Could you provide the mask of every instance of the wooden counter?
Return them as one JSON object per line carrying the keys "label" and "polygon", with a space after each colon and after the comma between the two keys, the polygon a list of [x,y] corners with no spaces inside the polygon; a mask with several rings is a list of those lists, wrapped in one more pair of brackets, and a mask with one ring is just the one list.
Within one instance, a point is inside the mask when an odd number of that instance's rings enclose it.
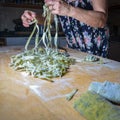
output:
{"label": "wooden counter", "polygon": [[[84,58],[86,54],[81,52],[69,50],[70,56],[76,58],[77,63],[76,64],[71,66],[68,73],[64,76],[61,78],[57,78],[53,80],[56,81],[52,83],[47,81],[35,78],[33,78],[25,73],[23,72],[14,71],[13,69],[9,67],[10,60],[10,56],[16,54],[21,51],[23,47],[17,47],[1,47],[0,50],[0,120],[86,120],[73,108],[73,104],[76,99],[83,93],[87,91],[89,84],[93,81],[98,81],[102,82],[107,80],[120,83],[120,62],[113,61],[108,59],[104,59],[102,60],[106,63],[104,64],[90,63],[84,63],[80,61]],[[66,95],[71,92],[74,88],[78,88],[79,90],[78,91],[71,101],[67,101],[66,99]]]}

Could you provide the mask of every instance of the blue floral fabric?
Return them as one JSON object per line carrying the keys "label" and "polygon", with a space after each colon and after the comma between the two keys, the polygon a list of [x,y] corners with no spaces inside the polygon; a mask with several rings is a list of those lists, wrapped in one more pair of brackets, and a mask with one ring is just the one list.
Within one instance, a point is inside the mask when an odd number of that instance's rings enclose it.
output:
{"label": "blue floral fabric", "polygon": [[[63,30],[66,36],[66,38],[68,45],[69,48],[77,49],[77,50],[85,52],[96,55],[100,56],[105,57],[107,56],[108,44],[109,34],[109,30],[106,25],[104,28],[95,28],[88,25],[75,19],[71,17],[65,16],[59,16],[59,19],[61,23]],[[72,2],[72,0],[65,0],[67,3],[75,7],[79,7],[88,10],[93,10],[92,3],[91,5],[91,0],[76,0]]]}

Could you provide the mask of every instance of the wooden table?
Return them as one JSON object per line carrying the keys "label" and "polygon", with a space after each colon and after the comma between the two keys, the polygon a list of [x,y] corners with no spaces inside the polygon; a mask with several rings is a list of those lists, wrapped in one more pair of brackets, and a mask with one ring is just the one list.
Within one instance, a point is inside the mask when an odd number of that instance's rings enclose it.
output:
{"label": "wooden table", "polygon": [[[61,78],[55,78],[53,83],[43,80],[35,78],[28,76],[25,72],[21,72],[15,71],[10,67],[9,66],[10,60],[10,56],[16,54],[21,51],[23,47],[17,47],[1,47],[0,50],[0,120],[86,120],[73,108],[73,104],[76,99],[82,94],[87,91],[89,84],[93,81],[98,81],[102,82],[107,80],[120,83],[120,62],[114,61],[108,59],[104,59],[102,60],[106,63],[104,64],[90,63],[84,63],[80,61],[88,54],[75,51],[69,50],[71,57],[75,58],[77,62],[76,64],[71,66],[68,73]],[[71,101],[67,101],[66,99],[66,95],[76,88],[80,89],[78,91]]]}

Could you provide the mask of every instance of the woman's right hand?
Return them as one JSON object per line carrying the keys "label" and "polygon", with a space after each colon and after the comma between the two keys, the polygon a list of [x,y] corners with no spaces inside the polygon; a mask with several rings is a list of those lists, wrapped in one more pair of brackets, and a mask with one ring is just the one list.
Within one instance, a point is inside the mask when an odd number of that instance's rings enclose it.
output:
{"label": "woman's right hand", "polygon": [[32,11],[26,10],[25,10],[21,17],[23,25],[23,26],[28,27],[30,26],[30,21],[31,23],[34,19],[35,17],[36,19],[36,13]]}

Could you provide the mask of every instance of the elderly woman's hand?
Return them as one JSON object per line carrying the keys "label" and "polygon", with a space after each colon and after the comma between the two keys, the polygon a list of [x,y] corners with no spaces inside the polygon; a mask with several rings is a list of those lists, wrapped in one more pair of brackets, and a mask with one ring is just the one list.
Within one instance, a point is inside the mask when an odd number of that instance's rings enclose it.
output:
{"label": "elderly woman's hand", "polygon": [[48,7],[52,14],[57,14],[63,16],[68,16],[70,11],[70,5],[69,5],[62,0],[45,0],[45,3]]}
{"label": "elderly woman's hand", "polygon": [[21,17],[23,24],[23,26],[28,27],[29,27],[31,21],[33,21],[36,16],[36,13],[28,10],[25,10]]}

